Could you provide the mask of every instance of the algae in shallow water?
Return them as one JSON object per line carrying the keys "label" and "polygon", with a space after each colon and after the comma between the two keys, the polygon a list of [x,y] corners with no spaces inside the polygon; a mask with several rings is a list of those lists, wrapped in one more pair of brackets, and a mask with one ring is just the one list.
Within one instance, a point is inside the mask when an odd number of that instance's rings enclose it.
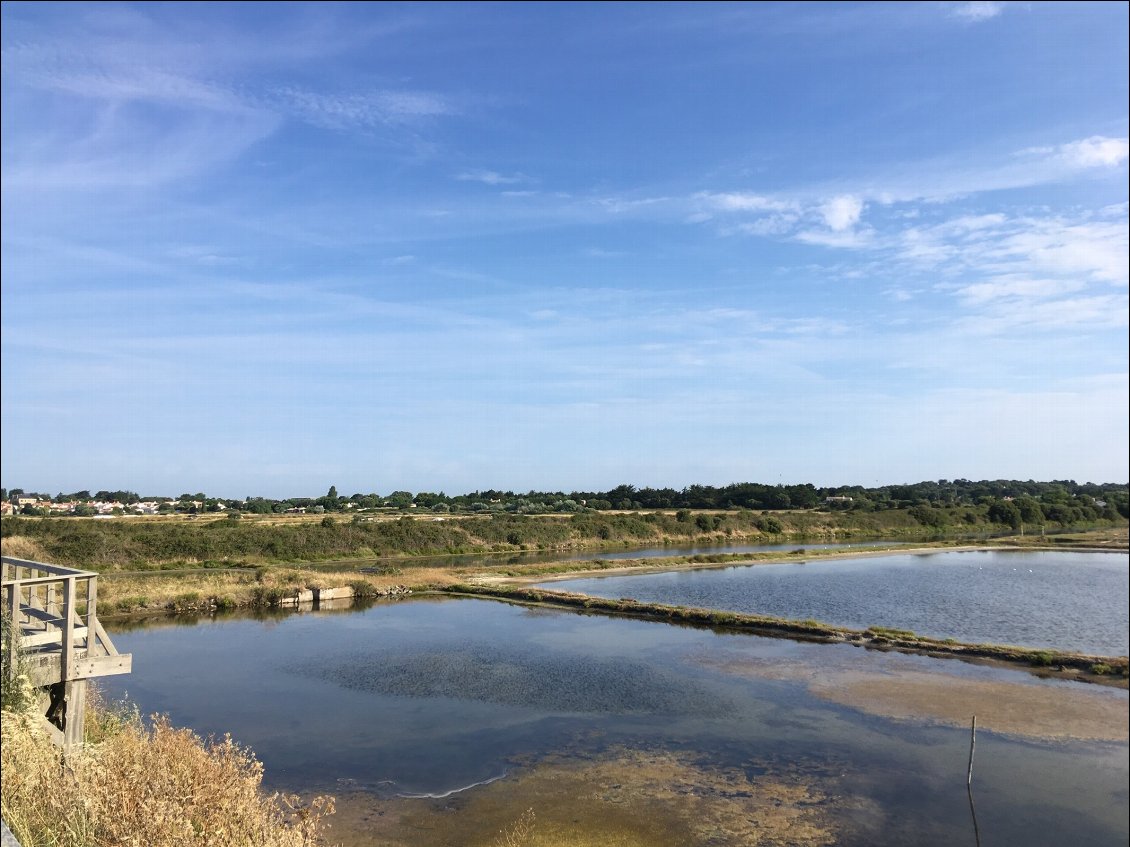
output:
{"label": "algae in shallow water", "polygon": [[788,844],[797,847],[820,847],[838,842],[837,820],[843,820],[845,811],[867,814],[866,801],[842,795],[839,770],[780,761],[751,762],[745,767],[716,767],[687,752],[615,748],[597,757],[551,756],[509,778],[475,790],[452,801],[382,800],[360,795],[341,799],[335,838],[348,837],[347,844],[446,845],[472,847],[503,844],[517,822],[531,823],[520,844],[530,847],[673,847],[709,844],[719,847],[775,847]]}

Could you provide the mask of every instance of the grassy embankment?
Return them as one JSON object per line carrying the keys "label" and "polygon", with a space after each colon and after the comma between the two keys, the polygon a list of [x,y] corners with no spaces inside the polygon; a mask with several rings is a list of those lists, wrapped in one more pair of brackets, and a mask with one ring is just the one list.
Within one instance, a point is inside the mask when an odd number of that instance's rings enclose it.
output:
{"label": "grassy embankment", "polygon": [[[768,515],[746,511],[695,513],[586,513],[570,516],[472,516],[440,520],[427,516],[344,522],[331,518],[184,519],[134,518],[113,520],[4,518],[2,525],[4,555],[100,571],[99,602],[103,614],[161,611],[207,611],[224,608],[273,606],[305,589],[350,587],[356,596],[384,596],[401,588],[432,589],[466,581],[473,575],[542,576],[586,570],[663,568],[780,560],[781,554],[716,554],[648,560],[612,560],[535,565],[439,567],[429,556],[466,553],[591,549],[613,546],[730,542],[763,543],[872,537],[926,540],[937,546],[959,543],[940,536],[936,528],[919,526],[906,510],[871,513],[779,512]],[[1126,550],[1126,529],[1110,527],[1095,534],[1067,537],[1060,547],[1082,544]],[[380,561],[372,573],[315,569],[315,563]],[[1055,543],[1060,538],[1029,536],[996,543]],[[951,522],[966,528],[968,509],[954,511]],[[836,554],[826,551],[806,551],[806,559]]]}
{"label": "grassy embankment", "polygon": [[922,526],[907,509],[864,513],[807,511],[760,513],[749,511],[612,513],[587,512],[570,515],[522,515],[501,513],[488,516],[385,516],[347,520],[331,516],[170,519],[164,518],[122,518],[111,520],[9,517],[0,522],[3,539],[21,537],[33,544],[49,562],[100,571],[140,569],[312,563],[347,559],[406,558],[436,555],[588,549],[610,546],[734,542],[788,542],[796,539],[835,540],[858,538],[915,539],[941,538],[1001,531],[967,508],[945,510],[939,525]]}
{"label": "grassy embankment", "polygon": [[[4,554],[17,557],[92,568],[105,574],[98,589],[101,614],[158,612],[209,611],[226,608],[279,606],[311,588],[349,588],[355,597],[375,597],[412,591],[467,592],[520,602],[549,602],[607,613],[643,616],[695,625],[733,628],[772,634],[852,641],[939,654],[974,656],[1126,680],[1126,660],[1003,647],[935,642],[910,633],[876,629],[860,632],[832,628],[815,622],[780,621],[756,616],[611,601],[563,599],[501,583],[612,569],[625,572],[787,561],[801,554],[806,560],[883,552],[883,548],[859,548],[850,552],[799,549],[786,553],[721,554],[508,565],[437,566],[427,555],[454,552],[516,550],[527,547],[568,549],[627,543],[652,544],[743,540],[769,542],[801,538],[844,538],[863,534],[858,524],[844,525],[843,515],[814,512],[776,513],[770,535],[760,528],[766,516],[739,512],[696,514],[682,520],[667,513],[527,517],[515,516],[477,517],[440,521],[411,517],[371,523],[326,520],[180,521],[135,519],[107,522],[49,519],[4,521]],[[1127,549],[1127,530],[1120,526],[1087,532],[1044,537],[1030,535],[993,539],[1000,546],[1048,546],[1060,549]],[[374,559],[378,550],[385,558],[370,572],[325,570],[284,563]],[[895,519],[886,535],[910,540],[925,533],[905,523],[906,512],[877,513]],[[923,546],[953,547],[962,541],[940,539],[934,530]],[[539,542],[518,546],[519,535]]]}

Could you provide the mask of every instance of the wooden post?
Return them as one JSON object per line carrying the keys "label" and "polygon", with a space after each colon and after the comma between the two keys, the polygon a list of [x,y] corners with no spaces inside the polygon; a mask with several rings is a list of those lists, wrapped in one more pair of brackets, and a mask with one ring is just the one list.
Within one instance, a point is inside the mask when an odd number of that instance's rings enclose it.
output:
{"label": "wooden post", "polygon": [[64,579],[64,594],[61,627],[61,653],[60,657],[61,681],[69,682],[73,663],[74,643],[75,593],[75,577],[69,576]]}
{"label": "wooden post", "polygon": [[967,786],[971,786],[975,746],[976,716],[974,715],[972,719],[970,745],[968,765],[967,776]]}
{"label": "wooden post", "polygon": [[64,725],[64,738],[63,753],[67,756],[81,749],[84,737],[84,725],[87,679],[76,679],[66,682],[66,697]]}
{"label": "wooden post", "polygon": [[95,633],[97,621],[96,615],[97,585],[95,578],[86,578],[87,590],[87,598],[86,617],[87,639],[86,647],[88,655],[94,655],[94,650],[96,638]]}
{"label": "wooden post", "polygon": [[20,640],[21,626],[18,616],[19,610],[19,582],[12,582],[5,586],[5,605],[10,621],[9,642],[6,646],[9,651],[9,681],[15,680],[17,669],[16,659]]}
{"label": "wooden post", "polygon": [[971,785],[973,764],[975,748],[976,715],[972,717],[970,747],[967,775],[967,792],[974,829],[976,847],[981,847],[981,842],[978,823],[976,814]]}

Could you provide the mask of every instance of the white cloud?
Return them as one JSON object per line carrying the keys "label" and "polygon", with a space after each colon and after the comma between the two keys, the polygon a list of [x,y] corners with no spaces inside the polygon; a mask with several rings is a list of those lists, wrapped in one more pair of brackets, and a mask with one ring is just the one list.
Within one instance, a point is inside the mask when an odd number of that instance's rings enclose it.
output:
{"label": "white cloud", "polygon": [[844,230],[840,231],[808,230],[799,232],[794,236],[797,240],[805,243],[828,247],[848,248],[850,249],[867,247],[873,244],[874,231],[867,229],[862,230]]}
{"label": "white cloud", "polygon": [[695,197],[713,207],[723,211],[786,211],[794,206],[787,201],[758,194],[742,192],[724,192],[720,193],[700,192]]}
{"label": "white cloud", "polygon": [[984,0],[973,0],[969,2],[960,3],[952,7],[950,12],[951,16],[956,17],[967,22],[976,23],[991,19],[1000,15],[1004,9],[1004,4],[1000,2],[988,2]]}
{"label": "white cloud", "polygon": [[[528,177],[520,173],[505,175],[495,171],[489,170],[476,169],[460,173],[455,178],[460,181],[471,181],[480,182],[491,186],[516,184],[528,181]],[[509,192],[513,194],[517,192]]]}
{"label": "white cloud", "polygon": [[1008,236],[997,246],[986,244],[987,258],[1022,263],[1035,272],[1077,276],[1125,286],[1130,280],[1130,236],[1125,223],[1094,223],[1090,222],[1068,223],[1059,219],[1040,220],[1022,219],[1017,231]]}
{"label": "white cloud", "polygon": [[1053,217],[1013,217],[998,214],[961,217],[933,225],[907,228],[886,243],[893,244],[894,257],[924,269],[964,274],[971,272],[984,276],[1035,279],[1072,278],[1125,286],[1130,280],[1130,237],[1125,220],[1117,221],[1092,220],[1084,216],[1076,220]]}
{"label": "white cloud", "polygon": [[993,304],[991,309],[959,319],[957,326],[970,333],[982,335],[1001,333],[1019,328],[1053,331],[1085,327],[1091,329],[1113,329],[1127,326],[1130,303],[1125,295],[1097,295],[1063,299],[1033,300],[1012,300]]}
{"label": "white cloud", "polygon": [[959,288],[956,293],[966,304],[974,306],[1001,299],[1042,299],[1079,290],[1085,287],[1085,283],[1077,279],[1060,280],[1052,279],[1035,279],[1010,275],[1003,275],[991,281],[977,283]]}
{"label": "white cloud", "polygon": [[441,96],[428,92],[400,90],[380,90],[356,93],[323,93],[288,86],[275,89],[273,93],[274,102],[284,110],[314,125],[335,129],[357,126],[400,125],[427,118],[455,114],[455,108]]}
{"label": "white cloud", "polygon": [[1100,136],[1093,136],[1088,138],[1062,145],[1059,153],[1069,165],[1080,168],[1101,167],[1114,167],[1119,165],[1130,156],[1130,138],[1111,138]]}
{"label": "white cloud", "polygon": [[617,214],[628,212],[636,212],[651,207],[658,207],[668,202],[671,198],[665,197],[648,197],[636,199],[630,199],[614,197],[599,197],[594,202],[610,213]]}
{"label": "white cloud", "polygon": [[1054,177],[1080,170],[1094,168],[1111,168],[1119,166],[1130,156],[1130,139],[1123,137],[1110,137],[1095,135],[1087,138],[1061,144],[1029,147],[1018,151],[1015,155],[1037,163],[1045,169],[1045,173]]}
{"label": "white cloud", "polygon": [[843,232],[855,226],[860,219],[865,204],[860,198],[853,195],[840,195],[830,199],[820,206],[819,211],[828,227],[835,232]]}
{"label": "white cloud", "polygon": [[776,236],[785,235],[792,231],[798,219],[797,215],[781,214],[773,214],[756,220],[750,223],[741,224],[734,228],[738,231],[753,235],[764,236]]}

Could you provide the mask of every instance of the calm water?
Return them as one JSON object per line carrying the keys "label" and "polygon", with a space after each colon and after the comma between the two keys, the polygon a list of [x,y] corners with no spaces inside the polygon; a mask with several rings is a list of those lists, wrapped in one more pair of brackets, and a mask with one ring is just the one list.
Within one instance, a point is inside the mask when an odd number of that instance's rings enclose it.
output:
{"label": "calm water", "polygon": [[978,551],[901,555],[584,579],[547,582],[545,587],[612,598],[629,597],[642,601],[762,614],[794,619],[814,619],[841,626],[862,629],[874,625],[913,630],[919,634],[968,642],[1008,644],[1116,656],[1128,653],[1128,555],[1113,553]]}
{"label": "calm water", "polygon": [[459,554],[341,561],[312,566],[324,570],[354,570],[360,567],[410,567],[415,564],[439,567],[456,567],[522,565],[558,562],[652,558],[716,554],[732,554],[808,550],[847,550],[862,547],[892,547],[907,546],[915,542],[877,540],[845,542],[800,541],[784,544],[757,544],[739,543],[717,544],[692,544],[620,548],[595,551],[551,551]]}
{"label": "calm water", "polygon": [[[690,753],[705,767],[736,767],[769,777],[786,772],[834,780],[844,805],[837,844],[974,844],[964,780],[969,731],[871,716],[813,695],[803,681],[727,673],[725,662],[802,670],[801,678],[837,669],[890,673],[901,667],[989,680],[1020,679],[1024,685],[1062,687],[1018,672],[835,645],[816,645],[466,599],[420,600],[380,604],[356,611],[223,617],[111,630],[115,644],[135,657],[131,676],[109,679],[111,698],[126,692],[144,713],[162,712],[205,735],[228,733],[253,748],[265,764],[270,788],[332,791],[355,785],[389,798],[402,794],[441,795],[535,766],[545,757],[591,757],[613,748]],[[995,845],[1126,844],[1127,744],[1023,741],[985,731],[978,736],[977,809],[982,843]],[[459,814],[458,798],[472,798],[473,789],[444,802],[444,813]],[[1104,691],[1100,696],[1125,699],[1125,692]]]}

